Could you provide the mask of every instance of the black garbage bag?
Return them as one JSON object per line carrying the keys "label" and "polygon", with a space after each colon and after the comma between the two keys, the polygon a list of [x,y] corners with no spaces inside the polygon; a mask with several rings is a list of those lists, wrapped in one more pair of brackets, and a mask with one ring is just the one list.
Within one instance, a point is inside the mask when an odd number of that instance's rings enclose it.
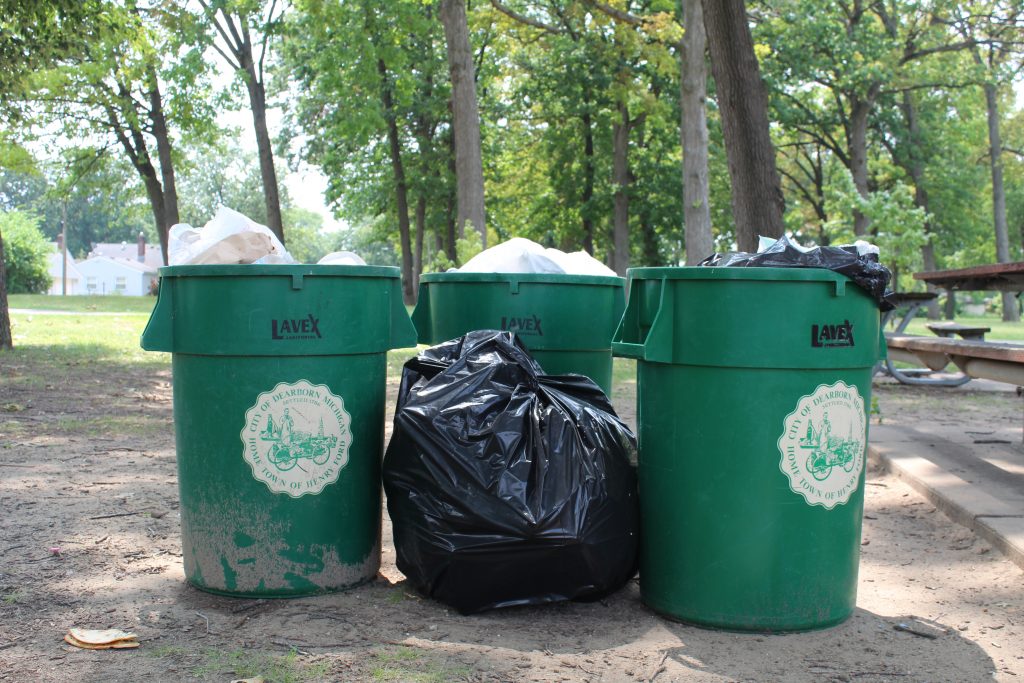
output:
{"label": "black garbage bag", "polygon": [[725,267],[769,267],[792,268],[817,268],[833,270],[849,277],[877,301],[881,311],[891,310],[895,305],[887,298],[893,294],[888,288],[892,273],[880,262],[876,253],[861,254],[855,245],[817,247],[804,250],[798,248],[784,235],[765,250],[759,253],[733,252],[712,255],[700,262],[698,266]]}
{"label": "black garbage bag", "polygon": [[636,454],[636,438],[618,418],[602,389],[583,375],[547,376],[512,332],[476,331],[423,351],[404,366],[391,440],[383,464],[383,478],[394,535],[398,567],[418,590],[467,614],[493,608],[577,599],[598,599],[622,587],[637,570],[639,519],[636,476],[629,460]]}

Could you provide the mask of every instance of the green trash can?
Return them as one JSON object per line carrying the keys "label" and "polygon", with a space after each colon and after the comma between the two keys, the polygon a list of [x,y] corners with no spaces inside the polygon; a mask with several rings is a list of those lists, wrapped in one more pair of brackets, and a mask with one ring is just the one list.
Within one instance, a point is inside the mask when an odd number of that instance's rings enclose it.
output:
{"label": "green trash can", "polygon": [[864,471],[872,371],[885,346],[879,344],[879,307],[871,297],[843,275],[821,269],[695,268],[639,268],[630,270],[630,299],[612,345],[615,354],[638,359],[639,488],[642,517],[640,584],[642,600],[655,611],[675,619],[718,628],[761,631],[793,631],[827,627],[847,619],[855,605],[863,505]]}
{"label": "green trash can", "polygon": [[385,414],[386,350],[415,345],[415,332],[402,301],[397,267],[295,265],[206,265],[162,267],[158,301],[140,342],[145,350],[172,352],[173,394],[184,568],[188,582],[205,591],[236,596],[259,597],[300,596],[346,589],[375,578],[380,562],[381,494],[380,472]]}
{"label": "green trash can", "polygon": [[591,378],[607,393],[611,392],[612,364],[611,339],[624,308],[623,278],[610,276],[555,274],[480,273],[447,272],[424,274],[420,280],[418,302],[412,317],[422,344],[436,344],[477,329],[513,330],[548,374],[578,373]]}

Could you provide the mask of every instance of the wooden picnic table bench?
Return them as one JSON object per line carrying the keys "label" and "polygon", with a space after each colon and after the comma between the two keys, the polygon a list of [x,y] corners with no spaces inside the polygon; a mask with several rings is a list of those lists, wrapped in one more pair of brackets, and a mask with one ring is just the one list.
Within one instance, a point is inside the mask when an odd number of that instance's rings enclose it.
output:
{"label": "wooden picnic table bench", "polygon": [[[890,359],[911,362],[922,362],[932,370],[939,371],[951,363],[957,366],[966,378],[984,378],[1024,386],[1024,345],[939,337],[927,337],[919,335],[886,334],[886,341]],[[936,384],[940,383],[933,380],[927,383]],[[906,383],[923,383],[911,381]]]}

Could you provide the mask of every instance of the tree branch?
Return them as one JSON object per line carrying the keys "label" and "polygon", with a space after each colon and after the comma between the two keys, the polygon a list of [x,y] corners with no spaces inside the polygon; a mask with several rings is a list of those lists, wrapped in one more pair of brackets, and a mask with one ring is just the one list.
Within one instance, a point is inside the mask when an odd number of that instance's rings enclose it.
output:
{"label": "tree branch", "polygon": [[265,59],[268,49],[269,40],[271,33],[271,27],[274,22],[273,14],[278,0],[272,0],[271,5],[268,11],[266,19],[263,24],[260,52],[260,56],[258,62],[258,66],[260,82],[264,82],[264,65]]}
{"label": "tree branch", "polygon": [[498,0],[490,0],[492,7],[501,13],[511,18],[517,22],[540,30],[553,35],[562,35],[563,31],[555,28],[543,22],[531,18],[517,12],[508,7]]}

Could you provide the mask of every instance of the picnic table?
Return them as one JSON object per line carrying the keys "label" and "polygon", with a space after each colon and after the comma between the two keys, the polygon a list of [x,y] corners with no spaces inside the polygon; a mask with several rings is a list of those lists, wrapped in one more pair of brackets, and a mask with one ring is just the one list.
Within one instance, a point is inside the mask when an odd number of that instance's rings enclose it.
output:
{"label": "picnic table", "polygon": [[[950,322],[927,324],[928,328],[938,336],[934,338],[918,335],[903,335],[906,325],[921,305],[934,297],[935,293],[920,293],[926,299],[907,312],[896,330],[885,335],[890,358],[885,363],[891,374],[901,382],[909,384],[927,384],[943,386],[957,386],[975,378],[986,378],[1020,385],[1024,383],[1024,345],[986,342],[983,335],[991,331],[989,327],[964,325]],[[949,291],[1024,291],[1024,262],[992,264],[960,269],[914,273],[914,278]],[[899,370],[892,365],[892,360],[924,362],[928,369],[915,371]],[[941,378],[921,376],[930,372],[943,370],[950,363],[954,364],[962,371],[957,375]],[[912,299],[904,303],[904,309],[913,303]]]}
{"label": "picnic table", "polygon": [[991,264],[960,269],[938,271],[920,272],[914,274],[914,278],[943,289],[961,291],[1024,291],[1024,262]]}

